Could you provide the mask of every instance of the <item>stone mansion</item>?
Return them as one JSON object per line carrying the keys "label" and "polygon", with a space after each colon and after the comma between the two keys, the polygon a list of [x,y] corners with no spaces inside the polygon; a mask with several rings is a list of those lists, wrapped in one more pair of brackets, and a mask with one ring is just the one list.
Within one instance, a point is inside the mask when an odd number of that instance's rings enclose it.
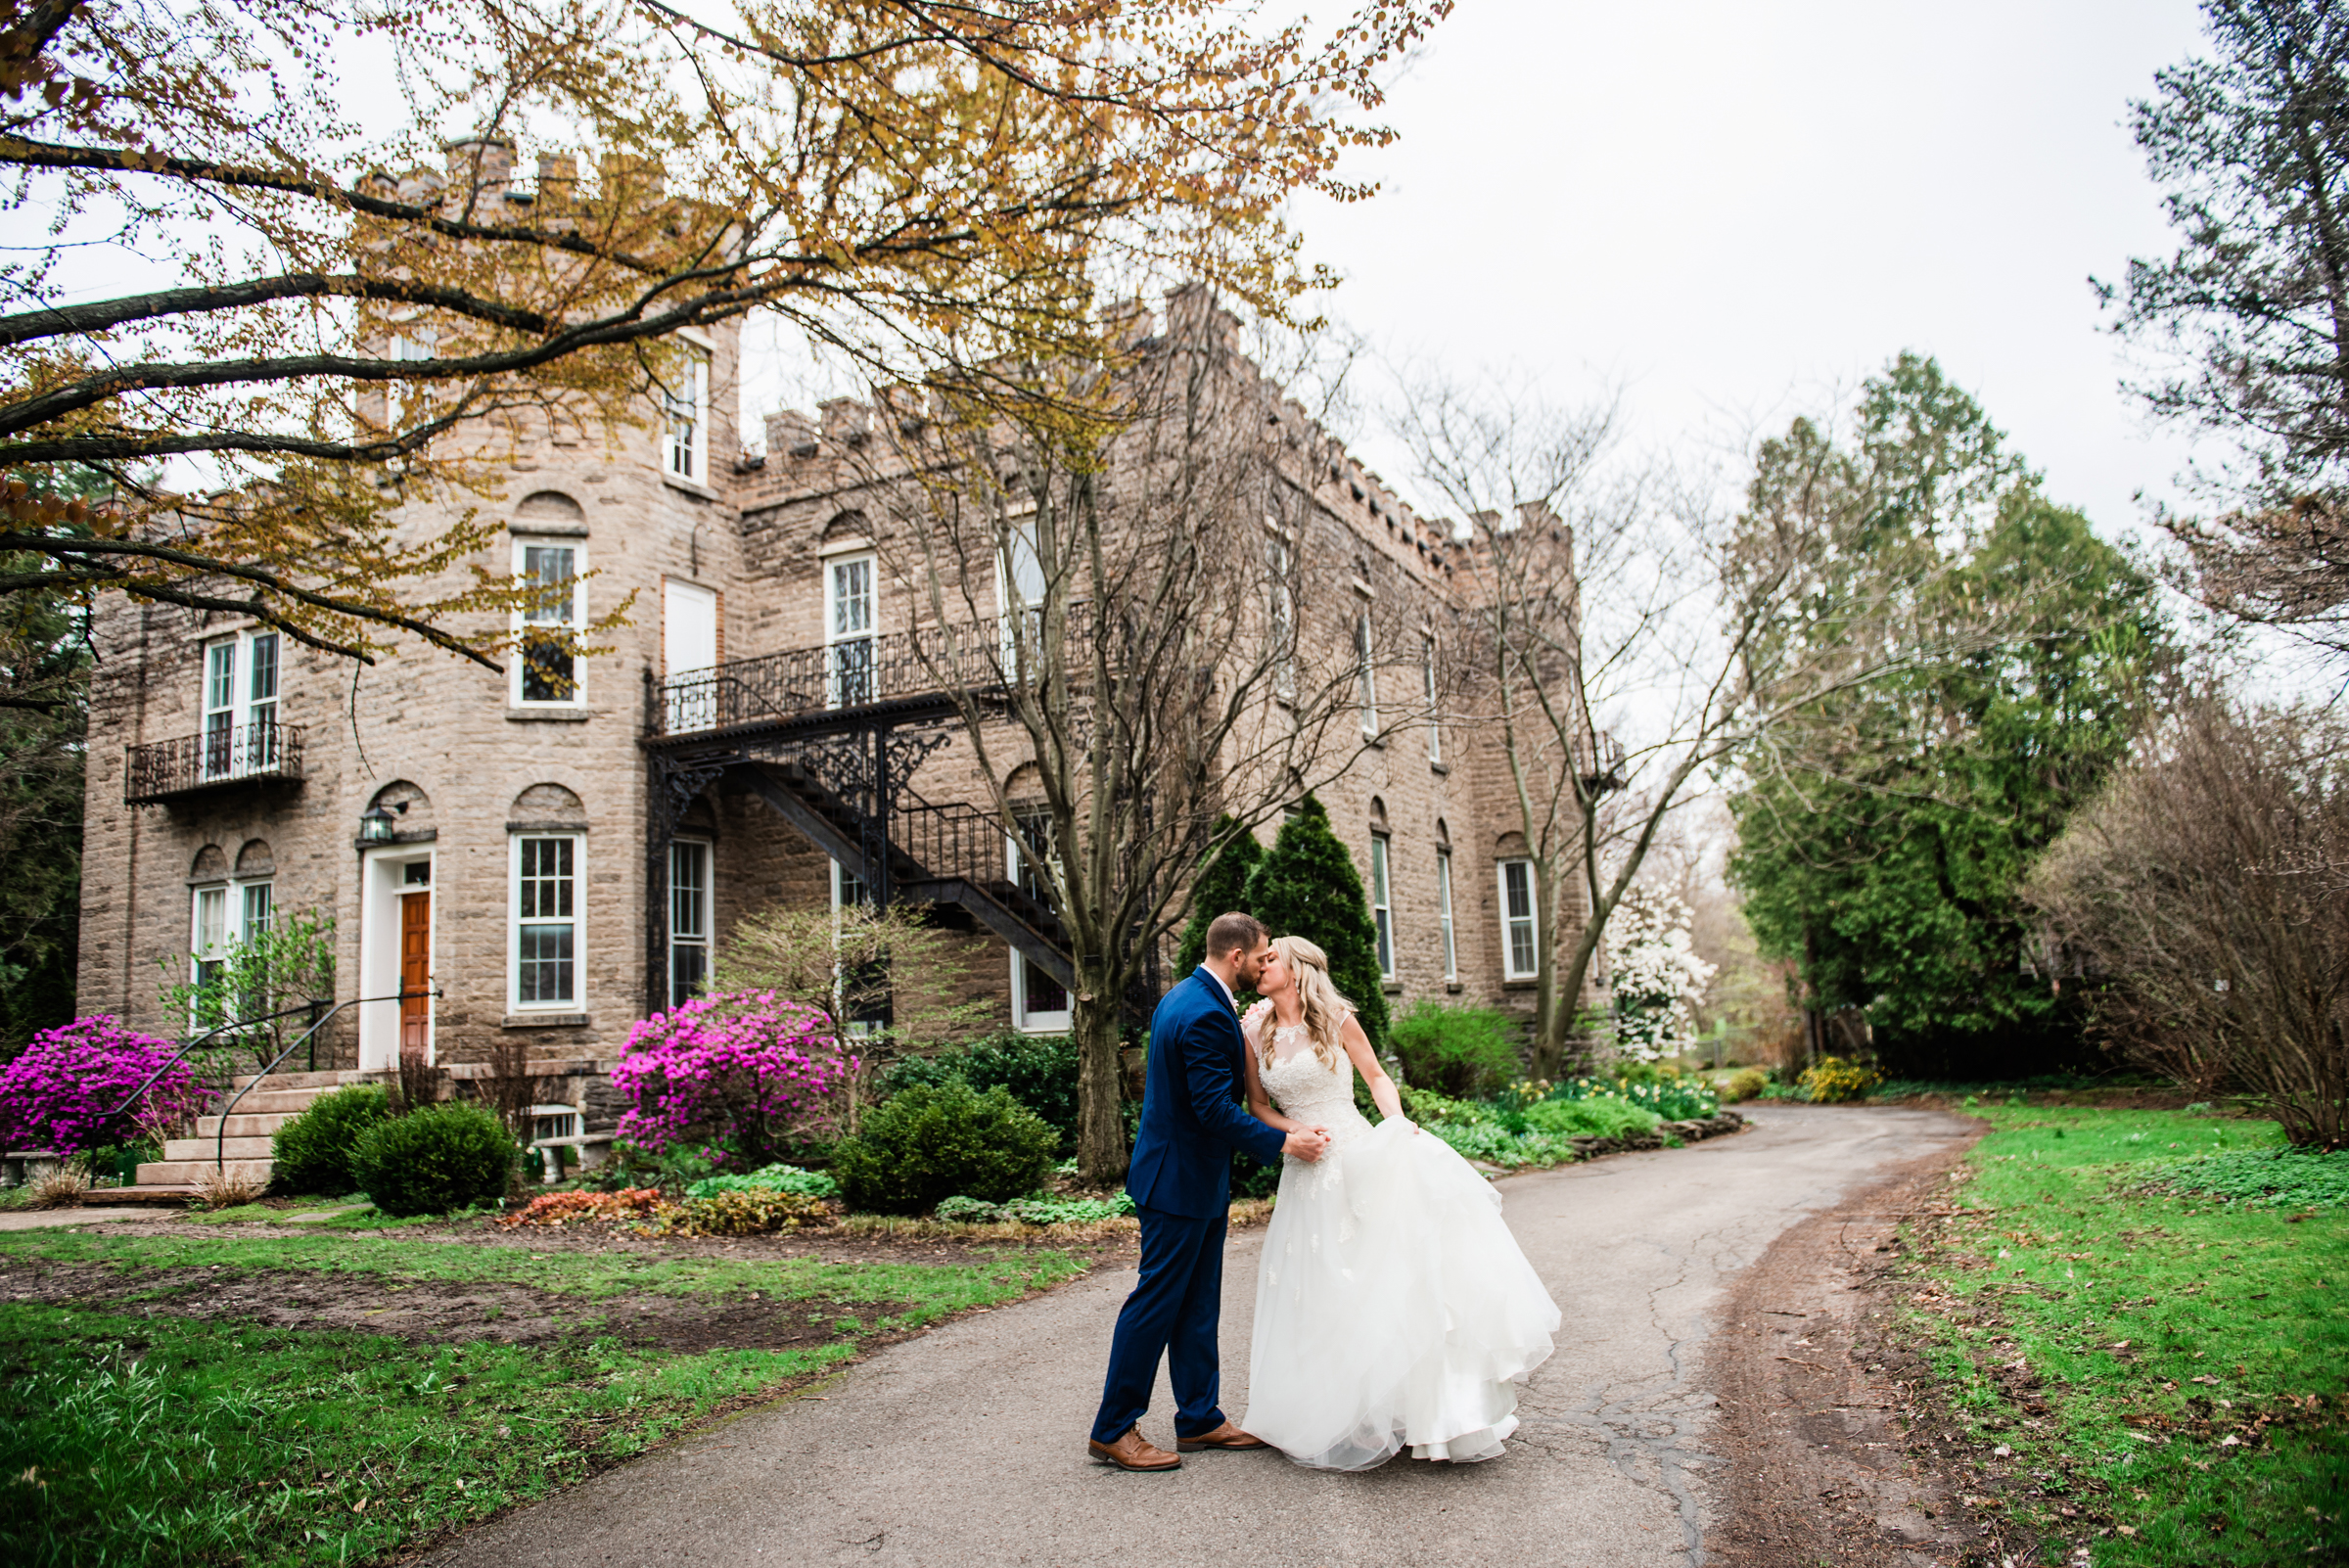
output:
{"label": "stone mansion", "polygon": [[[544,1070],[568,1062],[578,1105],[638,1020],[692,993],[745,913],[781,901],[815,908],[876,888],[945,910],[977,953],[974,982],[1004,1027],[1042,1034],[1069,1027],[1071,969],[1054,919],[989,798],[956,784],[960,737],[902,650],[918,609],[878,565],[855,456],[876,411],[849,399],[766,418],[761,450],[737,430],[738,336],[696,333],[691,385],[619,443],[544,441],[515,460],[498,512],[505,537],[489,567],[570,586],[532,621],[579,627],[632,593],[629,621],[592,657],[511,664],[506,675],[410,646],[374,668],[354,668],[237,619],[107,598],[96,612],[79,979],[80,1008],[178,1036],[158,992],[294,908],[333,917],[338,1000],[361,1002],[320,1064],[382,1071],[412,1047],[445,1065],[484,1061],[498,1040],[522,1040]],[[1369,893],[1393,1003],[1433,995],[1527,1013],[1541,943],[1571,944],[1577,932],[1542,930],[1497,750],[1439,712],[1365,748],[1319,794]],[[1322,553],[1348,562],[1357,593],[1434,613],[1454,591],[1460,546],[1328,441],[1295,483]],[[1376,666],[1364,657],[1363,712],[1423,702],[1412,660]]]}

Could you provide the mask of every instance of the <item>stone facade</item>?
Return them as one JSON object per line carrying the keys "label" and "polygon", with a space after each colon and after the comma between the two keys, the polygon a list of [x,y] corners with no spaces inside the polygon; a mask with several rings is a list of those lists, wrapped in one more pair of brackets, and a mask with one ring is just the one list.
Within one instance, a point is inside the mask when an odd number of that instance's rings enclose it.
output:
{"label": "stone facade", "polygon": [[[700,340],[709,389],[686,475],[668,428],[529,449],[495,506],[507,533],[478,564],[494,572],[522,568],[526,549],[571,551],[580,620],[633,597],[629,620],[576,668],[576,693],[554,701],[478,666],[414,646],[362,669],[277,639],[274,709],[284,751],[250,768],[198,739],[224,722],[260,734],[254,672],[271,655],[239,621],[108,599],[97,610],[80,969],[81,1007],[177,1035],[185,1023],[162,1017],[159,984],[187,974],[194,946],[233,936],[258,887],[275,909],[313,908],[335,918],[339,1001],[383,996],[400,989],[402,924],[422,898],[434,998],[418,1026],[439,1063],[480,1063],[498,1039],[524,1038],[540,1064],[573,1063],[575,1103],[585,1103],[594,1064],[616,1058],[633,1022],[666,1003],[654,910],[668,865],[652,847],[668,825],[647,746],[674,664],[737,663],[825,642],[827,564],[855,549],[868,470],[848,459],[869,441],[875,411],[845,401],[767,419],[763,455],[737,459],[737,338],[724,330]],[[1530,1012],[1532,982],[1507,975],[1501,872],[1514,813],[1496,749],[1454,722],[1405,726],[1365,752],[1321,797],[1368,884],[1374,837],[1387,845],[1397,1003],[1432,995]],[[1304,488],[1312,550],[1352,568],[1348,587],[1438,623],[1453,590],[1453,544],[1315,431]],[[759,794],[716,781],[698,788],[674,824],[682,840],[708,847],[706,921],[716,951],[744,914],[775,901],[819,907],[833,896],[831,858]],[[399,1001],[354,1005],[330,1030],[320,1064],[380,1069],[394,1062],[402,1028]],[[1012,954],[995,936],[970,932],[976,990],[1016,1024]],[[914,775],[924,800],[984,800],[963,746],[946,745]],[[879,582],[872,607],[880,633],[912,623],[912,596]],[[1443,934],[1441,856],[1451,865],[1451,958]],[[179,742],[180,773],[165,777],[151,747]],[[389,840],[362,839],[368,812],[390,813]],[[420,510],[404,526],[429,530],[443,520]],[[1275,417],[1310,424],[1292,402]]]}

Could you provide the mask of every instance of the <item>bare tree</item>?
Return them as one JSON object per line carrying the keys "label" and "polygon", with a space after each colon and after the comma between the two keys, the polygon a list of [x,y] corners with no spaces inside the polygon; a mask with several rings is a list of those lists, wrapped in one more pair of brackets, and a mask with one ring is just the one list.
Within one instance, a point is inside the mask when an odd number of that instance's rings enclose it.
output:
{"label": "bare tree", "polygon": [[[1691,789],[1833,694],[1985,640],[1988,627],[1917,627],[1918,578],[1864,578],[1851,572],[1855,538],[1884,517],[1887,496],[1913,490],[1913,477],[1883,450],[1847,451],[1808,420],[1758,448],[1744,508],[1731,516],[1662,469],[1618,460],[1615,408],[1559,409],[1521,382],[1462,384],[1428,375],[1412,382],[1392,420],[1427,486],[1464,518],[1456,536],[1461,656],[1475,664],[1461,717],[1494,737],[1503,761],[1542,920],[1532,1066],[1537,1076],[1558,1077],[1577,1045],[1576,1014],[1610,916]],[[1572,890],[1584,920],[1570,943],[1562,940]]]}
{"label": "bare tree", "polygon": [[2331,1149],[2349,1146],[2349,735],[2337,721],[2285,712],[2243,711],[2214,695],[2186,704],[2041,864],[2030,889],[2076,982],[2090,986],[2097,1028],[2155,1069],[2204,1094],[2234,1084],[2257,1095],[2295,1144]]}
{"label": "bare tree", "polygon": [[1017,834],[1039,894],[1065,933],[1075,976],[1071,1014],[1081,1061],[1079,1156],[1088,1180],[1112,1180],[1126,1166],[1118,1073],[1121,1021],[1161,945],[1185,917],[1190,875],[1225,843],[1344,771],[1365,747],[1425,716],[1424,699],[1380,700],[1380,673],[1418,669],[1420,634],[1401,594],[1363,598],[1347,590],[1355,557],[1315,491],[1332,454],[1326,438],[1237,347],[1235,322],[1201,288],[1174,296],[1163,334],[1136,313],[1117,357],[1055,377],[1024,413],[936,401],[937,418],[900,420],[896,477],[875,480],[873,505],[887,517],[882,564],[913,585],[937,626],[984,625],[977,637],[916,639],[942,685],[954,692],[999,833]]}

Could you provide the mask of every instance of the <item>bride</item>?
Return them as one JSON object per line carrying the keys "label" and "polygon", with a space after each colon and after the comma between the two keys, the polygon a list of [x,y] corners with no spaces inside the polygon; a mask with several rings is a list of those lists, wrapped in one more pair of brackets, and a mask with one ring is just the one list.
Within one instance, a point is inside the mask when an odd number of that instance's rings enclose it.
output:
{"label": "bride", "polygon": [[[1457,1153],[1403,1117],[1399,1093],[1330,976],[1322,948],[1293,935],[1277,939],[1256,988],[1263,997],[1244,1020],[1248,1108],[1277,1129],[1320,1128],[1332,1142],[1317,1164],[1287,1158],[1261,1260],[1251,1354],[1250,1405],[1241,1425],[1304,1465],[1342,1470],[1374,1468],[1406,1445],[1414,1457],[1465,1461],[1497,1457],[1516,1426],[1517,1384],[1549,1357],[1561,1315],[1500,1218],[1500,1196]],[[1374,1127],[1354,1107],[1353,1074],[1359,1070],[1384,1120]]]}

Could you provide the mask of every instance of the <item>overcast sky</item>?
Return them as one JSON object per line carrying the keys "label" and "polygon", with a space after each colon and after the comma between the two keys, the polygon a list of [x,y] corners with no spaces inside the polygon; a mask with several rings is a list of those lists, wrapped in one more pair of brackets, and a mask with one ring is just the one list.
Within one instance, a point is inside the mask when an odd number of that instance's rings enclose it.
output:
{"label": "overcast sky", "polygon": [[[1623,387],[1633,439],[1698,450],[1821,403],[1908,347],[1936,356],[2046,475],[2053,498],[2084,508],[2108,535],[2134,531],[2140,492],[2164,495],[2187,451],[2179,437],[2148,431],[2117,387],[2124,368],[2087,279],[2119,279],[2129,258],[2174,248],[2125,120],[2129,99],[2149,94],[2153,71],[2199,50],[2197,9],[2183,0],[1785,0],[1635,6],[1463,0],[1391,96],[1386,115],[1402,140],[1355,164],[1384,187],[1374,200],[1348,208],[1317,201],[1297,213],[1312,254],[1347,277],[1327,309],[1394,356],[1534,372],[1552,398],[1578,402],[1609,383]],[[1359,444],[1392,483],[1407,483],[1406,464],[1366,430]]]}

